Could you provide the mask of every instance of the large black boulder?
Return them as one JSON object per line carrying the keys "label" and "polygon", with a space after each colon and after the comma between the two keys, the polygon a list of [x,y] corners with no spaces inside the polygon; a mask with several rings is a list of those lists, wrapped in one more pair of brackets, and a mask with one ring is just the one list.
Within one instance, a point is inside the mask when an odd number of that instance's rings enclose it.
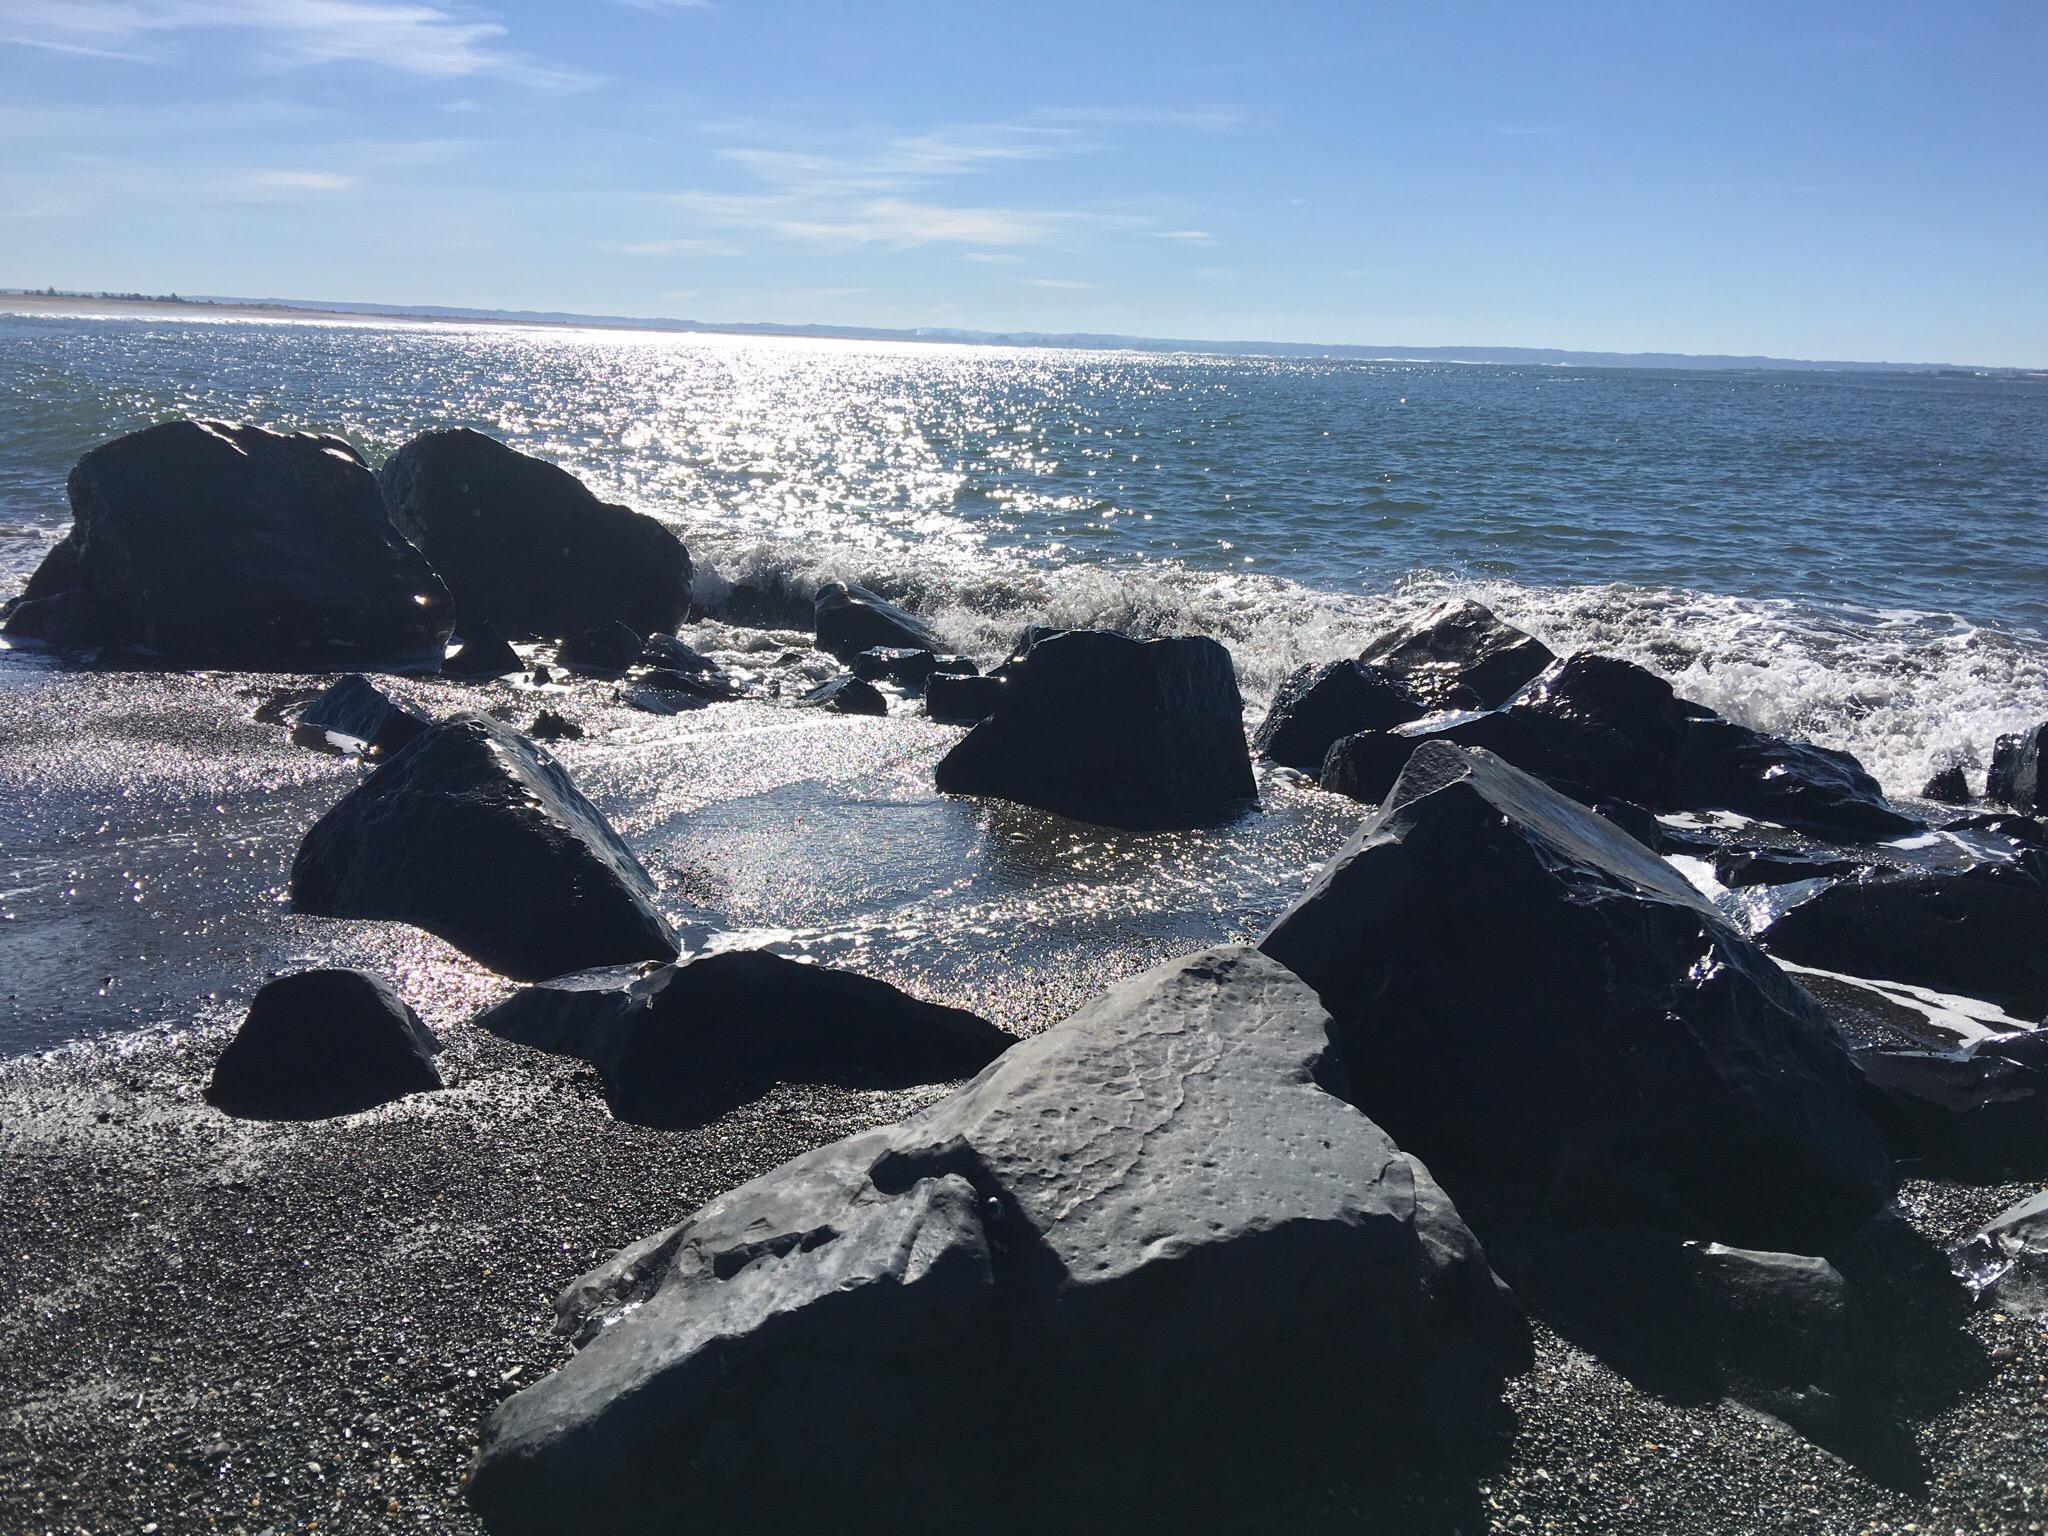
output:
{"label": "large black boulder", "polygon": [[478,714],[461,714],[430,728],[364,779],[310,829],[293,862],[289,891],[296,909],[317,915],[407,922],[432,932],[501,974],[530,981],[599,966],[674,957],[676,938],[655,906],[653,884],[635,857],[550,755],[511,728]]}
{"label": "large black boulder", "polygon": [[1283,680],[1265,717],[1252,738],[1252,748],[1275,762],[1311,774],[1319,772],[1333,742],[1362,731],[1384,731],[1421,717],[1426,711],[1406,686],[1387,672],[1354,660],[1342,660],[1321,665],[1302,666]]}
{"label": "large black boulder", "polygon": [[992,675],[985,676],[934,672],[927,681],[924,692],[925,710],[931,719],[940,723],[974,725],[988,718],[995,712],[1007,685],[1006,678]]}
{"label": "large black boulder", "polygon": [[1985,863],[1958,872],[1902,870],[1873,866],[1856,878],[1839,879],[1780,911],[1757,936],[1773,954],[1807,965],[1869,979],[1893,981],[1988,1001],[2023,1020],[2048,1014],[2048,892],[2034,872],[2018,863]]}
{"label": "large black boulder", "polygon": [[1498,709],[1446,713],[1334,744],[1325,763],[1324,787],[1372,802],[1382,799],[1414,748],[1431,739],[1490,751],[1519,768],[1589,799],[1621,798],[1658,811],[1724,809],[1825,835],[1864,839],[1916,830],[1920,824],[1888,806],[1876,781],[1849,754],[1773,736],[1724,720],[1704,706],[1676,695],[1669,683],[1631,662],[1581,651],[1553,664]]}
{"label": "large black boulder", "polygon": [[861,586],[831,581],[818,588],[813,605],[817,648],[848,664],[862,652],[878,647],[920,649],[938,653],[944,649],[942,642],[923,620]]}
{"label": "large black boulder", "polygon": [[885,982],[852,972],[794,961],[763,951],[734,951],[643,971],[606,970],[564,977],[524,990],[478,1017],[478,1025],[512,1041],[589,1061],[598,1069],[612,1112],[621,1120],[667,1127],[701,1122],[780,1083],[829,1083],[871,1088],[892,1088],[972,1076],[1013,1043],[1013,1037],[972,1013],[913,998]]}
{"label": "large black boulder", "polygon": [[[793,1491],[840,1530],[1014,1531],[1203,1529],[1225,1505],[1253,1506],[1276,1491],[1351,1474],[1374,1485],[1406,1474],[1428,1450],[1494,1412],[1501,1372],[1528,1358],[1521,1313],[1431,1175],[1345,1100],[1327,1015],[1294,977],[1252,951],[1199,952],[1120,984],[1063,1023],[1010,1048],[966,1088],[909,1120],[832,1143],[734,1190],[571,1286],[559,1304],[566,1330],[591,1340],[564,1368],[501,1405],[488,1424],[468,1495],[498,1536],[572,1530],[788,1529]],[[1015,1470],[1020,1426],[1028,1426],[1029,1474]]]}
{"label": "large black boulder", "polygon": [[1008,664],[994,713],[968,733],[937,766],[936,781],[941,792],[999,797],[1100,825],[1144,832],[1216,823],[1244,810],[1257,796],[1244,733],[1242,703],[1229,653],[1212,638],[1189,636],[1140,641],[1108,631],[1062,632],[1037,641],[1025,656]]}
{"label": "large black boulder", "polygon": [[2048,810],[2048,786],[2043,786],[2043,750],[2048,747],[2048,723],[2026,732],[2002,735],[1996,741],[1987,782],[1987,798],[2027,814]]}
{"label": "large black boulder", "polygon": [[300,711],[294,723],[294,737],[300,744],[322,749],[388,757],[430,726],[429,717],[412,706],[385,693],[361,674],[351,673],[341,677]]}
{"label": "large black boulder", "polygon": [[316,1119],[356,1112],[444,1085],[432,1061],[441,1044],[383,978],[355,969],[315,969],[277,978],[258,990],[243,1024],[219,1056],[205,1094],[209,1101],[236,1116],[275,1119]]}
{"label": "large black boulder", "polygon": [[1489,754],[1431,741],[1417,751],[1383,806],[1260,943],[1312,984],[1337,1019],[1359,1105],[1451,1184],[1508,1185],[1567,1219],[1660,1226],[1683,1235],[1794,1251],[1865,1216],[1887,1197],[1890,1165],[1875,1128],[1861,1108],[1851,1056],[1819,1006],[1661,860],[1603,819]]}
{"label": "large black boulder", "polygon": [[1444,599],[1369,645],[1358,659],[1397,678],[1430,710],[1490,708],[1500,705],[1556,659],[1545,645],[1498,619],[1490,610],[1470,599]]}
{"label": "large black boulder", "polygon": [[91,643],[184,665],[308,671],[369,665],[438,667],[454,613],[448,590],[424,556],[391,525],[369,469],[351,446],[336,437],[277,433],[253,426],[182,418],[120,437],[83,455],[66,483],[75,524],[46,559],[5,624],[6,634],[72,645]]}
{"label": "large black boulder", "polygon": [[572,474],[478,432],[461,428],[423,432],[395,451],[377,476],[391,520],[425,552],[452,591],[459,625],[491,624],[508,633],[560,638],[619,620],[640,634],[674,630],[688,611],[692,571],[688,553],[676,535],[654,518],[599,499]]}

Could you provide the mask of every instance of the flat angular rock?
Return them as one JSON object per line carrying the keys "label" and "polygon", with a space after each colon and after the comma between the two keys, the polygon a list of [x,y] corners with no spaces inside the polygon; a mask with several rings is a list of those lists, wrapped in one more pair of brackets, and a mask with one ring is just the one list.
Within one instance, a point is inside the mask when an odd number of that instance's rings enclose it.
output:
{"label": "flat angular rock", "polygon": [[784,1082],[892,1088],[972,1076],[1013,1043],[1013,1037],[972,1013],[919,1000],[879,980],[839,969],[800,963],[763,951],[735,951],[641,972],[600,971],[560,978],[525,990],[479,1016],[477,1025],[521,1044],[586,1060],[598,1068],[614,1116],[637,1123],[666,1126],[696,1124]]}
{"label": "flat angular rock", "polygon": [[1351,659],[1298,668],[1281,684],[1265,718],[1252,737],[1253,750],[1278,763],[1312,775],[1319,772],[1334,742],[1362,731],[1384,731],[1421,717],[1427,710],[1392,674]]}
{"label": "flat angular rock", "polygon": [[1445,599],[1373,643],[1360,655],[1360,661],[1394,676],[1429,710],[1491,708],[1503,703],[1556,659],[1542,643],[1498,619],[1489,609],[1469,599]]}
{"label": "flat angular rock", "polygon": [[[727,1194],[569,1288],[564,1323],[593,1340],[559,1372],[502,1404],[490,1421],[468,1493],[493,1532],[784,1528],[793,1490],[838,1528],[959,1530],[1158,1529],[1160,1519],[1194,1520],[1342,1463],[1395,1473],[1495,1404],[1500,1372],[1527,1360],[1521,1314],[1430,1174],[1330,1089],[1342,1082],[1323,1009],[1287,972],[1251,951],[1199,953],[1120,984],[1059,1025],[1011,1048],[966,1088],[910,1120],[825,1146]],[[1029,1426],[1029,1476],[1002,1476],[1022,1425]]]}
{"label": "flat angular rock", "polygon": [[444,1084],[432,1061],[441,1044],[382,977],[354,969],[316,969],[278,978],[259,990],[240,1029],[219,1056],[205,1095],[212,1103],[239,1117],[278,1119],[318,1119],[365,1110],[411,1094],[439,1090]]}
{"label": "flat angular rock", "polygon": [[654,885],[635,857],[550,756],[516,731],[482,715],[461,714],[430,728],[368,776],[310,829],[293,863],[289,893],[296,909],[317,915],[407,922],[436,934],[499,973],[530,981],[597,966],[673,958],[677,940],[654,904]]}
{"label": "flat angular rock", "polygon": [[1940,767],[1929,779],[1921,791],[1923,797],[1941,804],[1959,806],[1971,804],[1974,798],[1964,766],[1956,762],[1949,762]]}
{"label": "flat angular rock", "polygon": [[2044,785],[2043,764],[2044,747],[2048,747],[2048,723],[2026,732],[2000,736],[1996,743],[1987,782],[1987,798],[2026,814],[2048,811],[2048,785]]}
{"label": "flat angular rock", "polygon": [[345,674],[299,712],[294,725],[294,737],[302,744],[326,750],[387,756],[401,748],[432,723],[426,715],[409,704],[387,695],[359,673]]}
{"label": "flat angular rock", "polygon": [[975,725],[986,719],[995,712],[1007,683],[1002,677],[934,673],[925,684],[924,700],[927,716],[940,723]]}
{"label": "flat angular rock", "polygon": [[559,647],[558,660],[571,670],[597,676],[615,677],[623,674],[641,659],[645,643],[641,634],[629,625],[613,620],[576,633],[565,639]]}
{"label": "flat angular rock", "polygon": [[498,678],[523,670],[525,664],[511,645],[493,625],[480,622],[467,627],[455,651],[448,655],[442,667],[444,673],[453,677],[475,680]]}
{"label": "flat angular rock", "polygon": [[1993,1306],[2011,1316],[2048,1323],[2048,1191],[2011,1206],[1951,1253],[1953,1269],[1981,1306]]}
{"label": "flat angular rock", "polygon": [[1039,639],[1024,658],[1010,664],[994,714],[971,730],[936,767],[937,786],[943,793],[994,796],[1104,826],[1145,832],[1212,824],[1240,813],[1256,800],[1256,785],[1244,736],[1242,703],[1229,653],[1213,639],[1189,636],[1143,641],[1103,631],[1070,631]]}
{"label": "flat angular rock", "polygon": [[641,634],[674,630],[688,611],[692,571],[686,548],[667,527],[649,516],[600,500],[569,472],[467,428],[424,432],[396,450],[377,477],[391,520],[426,553],[448,583],[460,626],[488,623],[508,633],[562,638],[615,620]]}
{"label": "flat angular rock", "polygon": [[871,684],[849,673],[827,681],[807,691],[797,700],[801,706],[827,709],[842,713],[885,717],[888,711],[886,698]]}
{"label": "flat angular rock", "polygon": [[862,652],[853,659],[852,668],[854,676],[870,682],[888,681],[913,690],[922,690],[934,673],[974,676],[979,670],[972,661],[957,655],[936,655],[928,650],[904,647],[874,647]]}
{"label": "flat angular rock", "polygon": [[98,644],[180,665],[312,671],[377,664],[438,666],[454,614],[448,590],[425,557],[390,524],[369,470],[351,446],[337,437],[276,433],[254,426],[184,419],[134,432],[89,451],[74,468],[67,483],[74,528],[46,559],[4,627],[8,634],[69,645]]}
{"label": "flat angular rock", "polygon": [[2048,1029],[1985,1036],[1960,1049],[1944,1050],[1873,1046],[1856,1051],[1872,1114],[1896,1157],[1917,1159],[1939,1174],[1975,1179],[2040,1177],[2048,1168]]}
{"label": "flat angular rock", "polygon": [[1415,754],[1386,803],[1262,940],[1260,947],[1307,979],[1336,1017],[1359,1104],[1452,1185],[1505,1182],[1579,1220],[1588,1206],[1612,1203],[1604,1224],[1645,1225],[1754,1247],[1797,1250],[1864,1217],[1888,1196],[1889,1163],[1875,1128],[1860,1107],[1855,1069],[1837,1032],[1812,1000],[1668,866],[1623,832],[1491,755],[1430,741]]}
{"label": "flat angular rock", "polygon": [[921,649],[937,653],[945,647],[925,621],[861,586],[831,581],[818,589],[814,601],[814,622],[817,648],[848,664],[861,652],[878,647]]}
{"label": "flat angular rock", "polygon": [[643,666],[690,674],[716,675],[719,671],[717,664],[672,634],[658,633],[647,636],[638,662]]}
{"label": "flat angular rock", "polygon": [[1779,913],[1757,936],[1773,954],[1804,964],[1866,978],[1895,981],[1987,1001],[2024,1020],[2048,1014],[2048,891],[2035,873],[2017,864],[1986,864],[1959,872],[1907,872],[1877,866],[1858,878],[1840,879]]}

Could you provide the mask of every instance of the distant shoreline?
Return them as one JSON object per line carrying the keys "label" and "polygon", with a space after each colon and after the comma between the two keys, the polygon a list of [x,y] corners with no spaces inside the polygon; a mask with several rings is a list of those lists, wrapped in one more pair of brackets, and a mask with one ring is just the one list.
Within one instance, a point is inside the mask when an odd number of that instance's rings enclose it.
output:
{"label": "distant shoreline", "polygon": [[218,319],[370,326],[486,326],[541,330],[582,330],[1110,351],[1302,360],[1472,364],[1501,366],[1706,371],[1914,373],[2048,382],[2048,368],[1993,367],[1940,363],[1795,359],[1758,355],[1599,352],[1554,348],[1459,346],[1424,347],[1180,339],[1086,333],[993,332],[935,328],[904,329],[762,322],[709,322],[664,318],[204,296],[128,296],[57,293],[0,288],[0,314],[107,319]]}

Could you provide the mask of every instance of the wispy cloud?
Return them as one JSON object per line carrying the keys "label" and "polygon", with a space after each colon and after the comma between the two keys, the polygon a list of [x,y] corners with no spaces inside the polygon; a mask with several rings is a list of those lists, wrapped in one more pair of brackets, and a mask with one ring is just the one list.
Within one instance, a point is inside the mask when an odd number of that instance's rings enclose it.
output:
{"label": "wispy cloud", "polygon": [[260,169],[238,173],[226,178],[223,189],[230,193],[239,192],[260,197],[269,195],[302,192],[336,192],[346,190],[356,185],[358,178],[352,175],[329,171],[298,169]]}
{"label": "wispy cloud", "polygon": [[965,252],[962,259],[968,262],[984,264],[1002,264],[1006,265],[1020,263],[1024,258],[1019,254],[978,251]]}
{"label": "wispy cloud", "polygon": [[587,74],[542,64],[500,45],[508,29],[496,20],[407,0],[0,0],[0,43],[133,61],[168,61],[156,46],[185,32],[227,32],[245,35],[262,64],[286,68],[353,62],[369,64],[416,76],[445,79],[489,73],[531,84],[561,86],[591,83]]}
{"label": "wispy cloud", "polygon": [[1213,245],[1216,239],[1210,232],[1196,229],[1171,229],[1154,232],[1158,238],[1195,245]]}
{"label": "wispy cloud", "polygon": [[1065,290],[1086,290],[1093,286],[1086,281],[1046,277],[1028,277],[1020,280],[1027,285],[1044,289]]}
{"label": "wispy cloud", "polygon": [[740,254],[739,248],[729,242],[701,237],[648,240],[610,244],[604,247],[620,254],[648,257],[668,257],[684,255],[706,255],[729,256]]}

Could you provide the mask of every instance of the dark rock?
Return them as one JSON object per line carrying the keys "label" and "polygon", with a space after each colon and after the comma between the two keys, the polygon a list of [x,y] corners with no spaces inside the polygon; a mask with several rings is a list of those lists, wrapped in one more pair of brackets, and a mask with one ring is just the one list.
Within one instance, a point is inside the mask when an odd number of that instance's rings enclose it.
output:
{"label": "dark rock", "polygon": [[647,637],[638,660],[643,666],[688,674],[715,674],[720,670],[711,659],[701,654],[672,634],[657,633]]}
{"label": "dark rock", "polygon": [[453,593],[459,625],[491,624],[509,632],[560,638],[618,620],[640,634],[673,630],[689,610],[691,567],[686,549],[669,529],[651,517],[600,500],[570,473],[467,428],[424,432],[396,450],[377,477],[392,521],[426,553]]}
{"label": "dark rock", "polygon": [[1386,802],[1260,944],[1308,981],[1335,1015],[1360,1106],[1451,1184],[1509,1185],[1573,1221],[1658,1226],[1682,1234],[1775,1249],[1809,1246],[1816,1233],[1853,1223],[1887,1198],[1890,1167],[1876,1131],[1858,1103],[1856,1071],[1838,1034],[1813,1001],[1660,859],[1606,822],[1491,755],[1430,741],[1416,753]]}
{"label": "dark rock", "polygon": [[1893,836],[1916,829],[1920,824],[1888,807],[1876,782],[1847,754],[1767,735],[1730,722],[1675,694],[1669,683],[1627,661],[1581,652],[1552,665],[1499,709],[1437,714],[1347,745],[1324,786],[1373,803],[1383,798],[1410,752],[1427,739],[1486,749],[1540,779],[1568,786],[1583,799],[1622,798],[1658,811],[1723,809],[1809,831],[1858,838]]}
{"label": "dark rock", "polygon": [[802,706],[829,709],[848,714],[883,716],[888,713],[887,700],[873,685],[850,674],[846,674],[829,680],[806,692],[798,701]]}
{"label": "dark rock", "polygon": [[448,591],[425,558],[392,527],[360,455],[339,438],[180,419],[123,436],[84,454],[68,479],[74,528],[49,555],[5,625],[6,633],[67,645],[100,644],[194,666],[313,670],[372,663],[438,666],[453,614]]}
{"label": "dark rock", "polygon": [[430,728],[368,776],[310,829],[293,863],[289,892],[296,909],[316,915],[396,920],[427,929],[503,975],[532,980],[608,964],[672,959],[678,945],[655,905],[653,884],[634,856],[553,759],[511,728],[476,714],[461,714]]}
{"label": "dark rock", "polygon": [[808,630],[814,622],[814,594],[801,589],[785,572],[773,570],[733,582],[706,610],[724,622],[735,626],[785,630]]}
{"label": "dark rock", "polygon": [[205,1095],[212,1103],[237,1116],[274,1119],[317,1119],[361,1111],[411,1094],[439,1090],[444,1084],[432,1061],[441,1044],[383,978],[355,969],[315,969],[272,980],[259,990],[240,1029],[219,1056]]}
{"label": "dark rock", "polygon": [[566,739],[582,739],[586,733],[580,725],[553,710],[543,709],[537,715],[529,733],[535,740],[548,741]]}
{"label": "dark rock", "polygon": [[1386,797],[1414,752],[1417,743],[1411,737],[1380,731],[1366,731],[1340,739],[1331,745],[1319,770],[1318,783],[1324,790],[1375,805]]}
{"label": "dark rock", "polygon": [[1940,1175],[1972,1179],[2035,1177],[2048,1162],[2048,1030],[2029,1030],[1984,1037],[1955,1050],[1907,1049],[1891,1046],[1869,1046],[1855,1053],[1867,1087],[1867,1101],[1895,1156],[1914,1159]]}
{"label": "dark rock", "polygon": [[972,661],[956,655],[935,655],[927,650],[902,647],[876,647],[863,651],[853,659],[852,669],[855,676],[870,682],[887,681],[920,692],[934,673],[969,676],[978,675],[978,669]]}
{"label": "dark rock", "polygon": [[430,725],[429,717],[412,706],[389,696],[358,673],[345,675],[298,712],[293,735],[301,744],[323,749],[383,756],[399,750]]}
{"label": "dark rock", "polygon": [[1616,798],[1596,798],[1586,803],[1589,809],[1651,851],[1659,851],[1665,830],[1651,811],[1633,802]]}
{"label": "dark rock", "polygon": [[1969,805],[1974,799],[1964,765],[1956,762],[1949,762],[1938,769],[1922,788],[1922,797],[1946,805]]}
{"label": "dark rock", "polygon": [[1298,668],[1281,684],[1265,718],[1252,738],[1252,748],[1275,762],[1312,775],[1319,772],[1334,742],[1361,731],[1383,731],[1418,718],[1427,712],[1403,684],[1383,670],[1351,659]]}
{"label": "dark rock", "polygon": [[610,621],[576,633],[561,643],[557,660],[572,671],[613,678],[622,675],[640,660],[644,644],[642,635],[630,626],[616,621]]}
{"label": "dark rock", "polygon": [[926,712],[930,718],[941,723],[975,725],[986,719],[995,712],[1007,684],[1005,679],[993,676],[975,676],[935,672],[926,683],[924,698]]}
{"label": "dark rock", "polygon": [[1944,830],[1955,832],[1984,832],[2008,839],[2015,843],[2037,847],[2048,847],[2048,824],[2038,818],[2018,815],[1980,814],[1951,819],[1943,824]]}
{"label": "dark rock", "polygon": [[834,581],[819,588],[814,600],[814,620],[817,648],[848,663],[861,652],[876,647],[897,647],[928,650],[936,654],[944,647],[924,621],[864,588]]}
{"label": "dark rock", "polygon": [[1482,605],[1468,599],[1445,599],[1371,644],[1359,657],[1362,662],[1396,676],[1427,709],[1497,708],[1556,659],[1545,645],[1502,621]]}
{"label": "dark rock", "polygon": [[[1013,1047],[961,1092],[906,1121],[822,1147],[708,1204],[677,1229],[644,1240],[564,1293],[564,1325],[591,1340],[560,1372],[503,1403],[489,1423],[468,1494],[499,1536],[578,1529],[773,1529],[788,1523],[790,1490],[859,1531],[1152,1529],[1213,1519],[1220,1501],[1250,1505],[1369,1451],[1377,1467],[1404,1469],[1495,1410],[1500,1372],[1528,1358],[1520,1313],[1428,1171],[1328,1089],[1342,1080],[1324,1012],[1290,975],[1246,950],[1213,950],[1177,961],[1117,986],[1065,1022]],[[1007,1478],[1019,1424],[1030,1425],[1031,1476]]]}
{"label": "dark rock", "polygon": [[1732,890],[1761,885],[1780,885],[1815,879],[1835,879],[1870,868],[1855,859],[1835,856],[1823,850],[1769,847],[1751,847],[1734,849],[1709,848],[1706,855],[1713,860],[1716,878]]}
{"label": "dark rock", "polygon": [[640,687],[683,696],[703,703],[728,702],[741,697],[740,692],[722,674],[683,672],[665,668],[650,668],[639,674],[636,681]]}
{"label": "dark rock", "polygon": [[524,664],[515,650],[492,625],[480,622],[469,627],[461,637],[459,647],[447,657],[442,669],[447,675],[465,679],[480,680],[502,677],[523,669]]}
{"label": "dark rock", "polygon": [[2048,1192],[2039,1193],[2012,1206],[1951,1252],[1953,1271],[1982,1306],[1994,1307],[2014,1317],[2048,1324]]}
{"label": "dark rock", "polygon": [[1680,1398],[1729,1397],[1770,1414],[1826,1446],[1856,1445],[1870,1437],[1869,1390],[1873,1373],[1858,1309],[1844,1275],[1820,1257],[1732,1248],[1643,1229],[1595,1229],[1561,1236],[1550,1245],[1520,1287],[1548,1320],[1571,1338],[1655,1389]]}
{"label": "dark rock", "polygon": [[754,950],[716,954],[644,972],[609,970],[564,977],[524,990],[476,1019],[480,1027],[521,1044],[586,1060],[598,1069],[614,1116],[635,1123],[672,1127],[700,1123],[783,1082],[894,1088],[972,1076],[1013,1043],[1013,1037],[971,1013],[918,1000],[877,979]]}
{"label": "dark rock", "polygon": [[1985,864],[1959,873],[1898,871],[1882,867],[1868,869],[1859,878],[1839,880],[1777,914],[1758,936],[1773,954],[1804,964],[1863,978],[1893,981],[1988,1001],[2017,1016],[2033,1019],[2048,1011],[2048,891],[2031,872],[2014,865]]}
{"label": "dark rock", "polygon": [[2044,746],[2048,746],[2048,723],[2023,733],[2000,736],[1996,742],[1987,781],[1987,798],[2023,813],[2048,812],[2048,791],[2044,791],[2042,762]]}
{"label": "dark rock", "polygon": [[554,680],[551,669],[541,663],[536,663],[530,673],[530,681],[537,687],[551,686]]}
{"label": "dark rock", "polygon": [[1142,642],[1105,631],[1071,631],[1040,640],[1010,671],[993,715],[970,731],[937,766],[937,786],[944,793],[995,796],[1092,823],[1138,831],[1184,828],[1213,823],[1243,811],[1257,796],[1243,730],[1241,701],[1229,653],[1213,639],[1184,636]]}

